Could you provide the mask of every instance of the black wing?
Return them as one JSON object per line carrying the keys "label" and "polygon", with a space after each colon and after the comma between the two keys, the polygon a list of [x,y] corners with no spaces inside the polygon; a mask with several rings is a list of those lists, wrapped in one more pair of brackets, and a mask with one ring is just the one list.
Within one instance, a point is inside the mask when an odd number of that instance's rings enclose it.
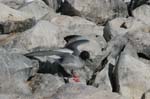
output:
{"label": "black wing", "polygon": [[64,39],[67,43],[71,40],[82,36],[80,35],[71,35],[64,37]]}

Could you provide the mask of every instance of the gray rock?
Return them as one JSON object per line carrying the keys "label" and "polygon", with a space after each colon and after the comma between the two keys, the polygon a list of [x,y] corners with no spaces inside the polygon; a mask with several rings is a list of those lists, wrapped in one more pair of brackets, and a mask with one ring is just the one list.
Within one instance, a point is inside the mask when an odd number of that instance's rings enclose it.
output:
{"label": "gray rock", "polygon": [[145,99],[143,98],[148,99],[150,98],[150,90],[149,90],[144,93],[142,98]]}
{"label": "gray rock", "polygon": [[59,15],[61,14],[54,12],[55,11],[51,8],[49,8],[49,12],[44,16],[40,19],[43,20],[51,21],[54,17],[60,16]]}
{"label": "gray rock", "polygon": [[29,96],[26,95],[14,94],[1,93],[0,95],[0,99],[34,99],[34,97],[29,95]]}
{"label": "gray rock", "polygon": [[108,22],[104,28],[104,39],[105,37],[106,41],[108,41],[112,38],[114,38],[114,37],[119,35],[123,35],[128,32],[140,32],[138,31],[149,32],[150,30],[150,26],[147,25],[147,24],[140,20],[135,18],[130,17],[128,18],[116,18]]}
{"label": "gray rock", "polygon": [[1,66],[0,73],[0,84],[1,90],[0,88],[0,93],[14,93],[26,95],[30,95],[31,93],[31,92],[26,82],[29,77],[34,75],[37,71],[38,67],[38,64],[34,64],[32,61],[21,55],[17,54],[10,53],[3,49],[0,49],[0,68]]}
{"label": "gray rock", "polygon": [[57,47],[58,45],[58,35],[60,32],[59,27],[57,27],[57,26],[53,24],[48,22],[49,21],[39,21],[32,29],[28,30],[21,34],[16,36],[16,38],[15,38],[10,42],[6,45],[5,44],[5,48],[9,49],[10,48],[16,48],[26,50],[32,49],[38,47],[48,47],[46,48]]}
{"label": "gray rock", "polygon": [[35,20],[33,16],[27,14],[22,12],[20,12],[11,8],[10,8],[7,6],[1,3],[0,4],[0,13],[1,11],[0,15],[1,19],[0,20],[0,34],[4,33],[17,32],[21,32],[26,30],[30,28],[35,24]]}
{"label": "gray rock", "polygon": [[41,18],[48,14],[50,9],[43,1],[39,0],[36,0],[32,2],[27,4],[19,9],[20,11],[28,13],[33,16],[34,16],[36,20],[40,20]]}
{"label": "gray rock", "polygon": [[101,49],[105,47],[106,45],[106,43],[103,37],[102,38],[103,32],[103,27],[98,26],[94,23],[79,17],[60,16],[58,16],[54,18],[51,21],[51,22],[60,27],[60,28],[62,32],[59,36],[60,39],[59,40],[60,44],[58,45],[64,45],[65,41],[64,43],[63,37],[65,37],[65,36],[74,34],[77,35],[82,35],[88,39],[90,40],[90,42],[86,44],[84,44],[80,46],[79,47],[80,50],[85,50],[89,51],[91,56],[94,57],[97,55],[103,54],[101,53]]}
{"label": "gray rock", "polygon": [[139,7],[134,10],[133,11],[133,16],[137,18],[138,19],[142,20],[143,22],[147,23],[148,26],[150,23],[150,17],[149,19],[150,15],[150,6],[148,5],[143,5]]}
{"label": "gray rock", "polygon": [[[100,64],[100,66],[104,67],[103,68],[97,75],[96,79],[95,80],[95,84],[98,84],[98,86],[100,89],[109,90],[113,90],[111,91],[116,92],[118,91],[118,87],[114,86],[113,83],[114,81],[116,85],[116,81],[115,77],[113,80],[112,78],[115,71],[116,65],[121,52],[122,52],[122,49],[124,49],[124,45],[125,47],[128,41],[125,34],[124,36],[118,36],[114,38],[109,42],[104,54],[103,59]],[[104,61],[106,62],[103,62]]]}
{"label": "gray rock", "polygon": [[137,53],[142,53],[144,55],[146,55],[142,57],[141,55],[141,58],[144,58],[150,60],[150,41],[149,43],[150,37],[150,33],[142,32],[135,32],[137,33],[133,32],[135,33],[130,33],[129,36],[129,40],[131,43],[133,47],[134,45],[135,50],[136,48]]}
{"label": "gray rock", "polygon": [[28,83],[32,90],[32,91],[34,98],[35,99],[39,99],[37,98],[43,99],[45,97],[49,97],[56,92],[59,87],[63,85],[64,85],[64,83],[63,79],[60,78],[56,76],[49,74],[37,74],[36,76],[31,79]]}
{"label": "gray rock", "polygon": [[149,64],[146,64],[141,61],[138,59],[131,56],[126,53],[122,53],[119,60],[118,67],[119,82],[120,88],[120,92],[123,96],[127,96],[131,98],[140,99],[141,99],[142,96],[144,92],[146,92],[149,88],[150,78],[149,80],[150,76],[150,75],[148,75],[150,71],[149,66]]}
{"label": "gray rock", "polygon": [[74,16],[75,15],[82,16],[89,20],[90,20],[97,23],[98,24],[103,24],[110,19],[114,18],[115,17],[122,16],[124,17],[128,15],[127,11],[127,7],[125,3],[121,0],[110,0],[112,1],[106,0],[108,1],[102,0],[81,0],[83,1],[79,0],[65,0],[68,1],[61,5],[62,7],[60,8],[60,12],[62,12],[62,14]]}
{"label": "gray rock", "polygon": [[0,0],[0,2],[14,9],[17,9],[25,4],[25,0]]}
{"label": "gray rock", "polygon": [[[120,94],[113,93],[109,91],[105,91],[97,89],[91,86],[88,86],[80,84],[67,84],[59,88],[59,90],[55,93],[57,94],[55,94],[51,97],[49,98],[54,99],[100,99],[98,98],[105,99],[127,99],[125,98],[124,97],[119,95]],[[130,99],[129,97],[128,99]]]}

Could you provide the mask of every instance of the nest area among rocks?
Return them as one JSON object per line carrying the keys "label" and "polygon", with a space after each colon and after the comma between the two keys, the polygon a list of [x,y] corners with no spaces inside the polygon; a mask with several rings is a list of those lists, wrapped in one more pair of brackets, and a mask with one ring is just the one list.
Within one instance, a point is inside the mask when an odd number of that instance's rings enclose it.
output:
{"label": "nest area among rocks", "polygon": [[150,0],[0,0],[0,75],[0,99],[150,99],[150,43]]}

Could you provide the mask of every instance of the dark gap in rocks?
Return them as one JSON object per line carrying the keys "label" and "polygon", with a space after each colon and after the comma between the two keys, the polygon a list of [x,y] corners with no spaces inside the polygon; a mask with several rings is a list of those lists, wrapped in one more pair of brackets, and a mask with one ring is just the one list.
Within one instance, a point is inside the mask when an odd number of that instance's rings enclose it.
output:
{"label": "dark gap in rocks", "polygon": [[92,79],[90,79],[85,83],[88,85],[93,85],[95,81],[97,75],[95,74],[97,73],[94,73],[91,78]]}
{"label": "dark gap in rocks", "polygon": [[150,5],[148,4],[150,3],[149,0],[137,0],[137,3],[136,0],[131,0],[131,1],[128,6],[128,10],[129,16],[133,16],[132,11],[138,7],[144,4]]}
{"label": "dark gap in rocks", "polygon": [[3,34],[4,32],[4,28],[2,24],[0,24],[0,34]]}
{"label": "dark gap in rocks", "polygon": [[116,68],[114,65],[110,64],[109,63],[109,68],[108,73],[110,81],[112,88],[112,92],[117,92],[117,94],[120,90],[118,79],[118,76],[116,74],[117,71],[114,71],[114,68]]}
{"label": "dark gap in rocks", "polygon": [[118,92],[120,92],[120,88],[119,77],[118,71],[119,71],[118,69],[118,65],[121,53],[124,51],[125,45],[121,48],[121,49],[118,55],[118,58],[116,59],[117,61],[115,65],[114,65],[110,63],[109,66],[108,73],[110,81],[112,88],[112,92],[120,93]]}
{"label": "dark gap in rocks", "polygon": [[96,38],[100,36],[98,35],[95,36]]}
{"label": "dark gap in rocks", "polygon": [[27,81],[31,81],[34,76],[30,76],[27,80]]}
{"label": "dark gap in rocks", "polygon": [[141,98],[141,99],[145,99],[145,93],[144,93]]}
{"label": "dark gap in rocks", "polygon": [[148,60],[150,60],[150,57],[147,56],[143,53],[137,53],[138,57]]}
{"label": "dark gap in rocks", "polygon": [[63,15],[74,16],[81,16],[79,11],[78,11],[73,7],[72,6],[67,0],[63,1],[65,2],[61,2],[60,6],[56,11],[58,14],[59,12]]}
{"label": "dark gap in rocks", "polygon": [[[99,73],[102,69],[103,71],[103,69],[107,63],[108,62],[107,57],[103,59],[99,67],[95,69],[91,77],[87,82],[87,85],[93,85],[95,81],[98,71]],[[98,87],[98,86],[97,85],[97,87]]]}
{"label": "dark gap in rocks", "polygon": [[120,26],[120,28],[128,29],[127,28],[126,23],[124,21]]}
{"label": "dark gap in rocks", "polygon": [[133,8],[133,4],[134,0],[130,0],[132,1],[128,4],[130,5],[127,5],[127,8],[129,16],[133,16],[132,12]]}

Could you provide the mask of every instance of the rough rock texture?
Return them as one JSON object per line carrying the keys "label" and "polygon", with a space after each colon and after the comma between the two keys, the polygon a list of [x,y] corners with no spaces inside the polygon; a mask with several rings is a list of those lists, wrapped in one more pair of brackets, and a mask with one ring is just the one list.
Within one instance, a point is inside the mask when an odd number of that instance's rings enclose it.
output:
{"label": "rough rock texture", "polygon": [[150,17],[149,19],[150,15],[150,6],[148,5],[143,5],[139,7],[134,10],[133,11],[133,16],[145,22],[145,24],[146,22],[148,26],[150,23]]}
{"label": "rough rock texture", "polygon": [[19,9],[19,10],[30,14],[36,18],[36,20],[39,20],[43,17],[48,14],[50,9],[45,3],[40,0],[37,0],[32,2],[28,4],[27,4]]}
{"label": "rough rock texture", "polygon": [[131,17],[127,18],[123,18],[119,17],[121,18],[116,18],[108,22],[104,28],[104,39],[105,37],[106,41],[109,41],[110,39],[115,37],[119,35],[123,35],[128,32],[140,32],[138,31],[145,32],[149,32],[150,30],[150,26],[146,24],[146,23],[141,20]]}
{"label": "rough rock texture", "polygon": [[10,8],[7,6],[1,3],[0,4],[0,13],[1,11],[0,16],[0,34],[14,32],[22,32],[30,28],[35,24],[35,20],[34,17],[28,14],[18,11],[14,10],[15,9]]}
{"label": "rough rock texture", "polygon": [[31,87],[32,91],[33,94],[35,99],[43,99],[45,97],[49,97],[56,92],[59,87],[63,85],[64,85],[64,83],[63,79],[62,79],[58,77],[53,76],[55,75],[47,74],[37,74],[36,76],[31,79],[32,80],[28,82],[29,86]]}
{"label": "rough rock texture", "polygon": [[[129,35],[129,39],[131,43],[137,51],[137,53],[139,53],[143,54],[143,58],[147,59],[148,61],[150,58],[150,41],[149,43],[150,37],[150,33],[142,32],[135,32],[137,33],[133,33]],[[144,56],[145,54],[145,58]],[[142,57],[141,55],[140,57]]]}
{"label": "rough rock texture", "polygon": [[27,95],[25,94],[30,95],[31,93],[29,87],[28,87],[26,82],[29,77],[33,75],[34,75],[35,72],[37,72],[38,66],[38,64],[33,64],[33,62],[25,57],[21,55],[17,54],[10,53],[3,49],[0,49],[0,61],[1,59],[0,64],[1,67],[0,72],[0,88],[1,86],[0,92],[3,93],[13,93],[11,92],[21,94]]}
{"label": "rough rock texture", "polygon": [[149,71],[149,64],[146,64],[141,61],[140,61],[137,59],[127,54],[122,54],[120,57],[120,59],[118,65],[119,78],[120,88],[120,93],[125,96],[127,96],[134,99],[134,98],[137,99],[141,99],[141,98],[143,94],[143,92],[147,91],[149,88],[148,82],[149,84],[150,82],[150,75],[148,75]]}
{"label": "rough rock texture", "polygon": [[[110,19],[114,18],[115,17],[121,16],[125,16],[129,15],[127,13],[127,7],[123,1],[119,0],[110,0],[112,1],[106,0],[108,1],[104,0],[81,0],[83,1],[79,0],[68,0],[69,2],[70,3],[65,2],[62,6],[62,8],[60,10],[62,13],[68,15],[66,14],[75,13],[74,15],[84,16],[86,19],[96,22],[98,24],[103,24]],[[67,13],[68,12],[69,12],[71,13]]]}
{"label": "rough rock texture", "polygon": [[[59,89],[56,93],[57,94],[55,94],[51,97],[49,98],[54,99],[84,99],[82,98],[87,99],[100,99],[98,98],[107,99],[111,99],[109,98],[114,99],[127,99],[115,93],[108,92],[101,90],[95,88],[90,86],[86,86],[81,84],[68,84],[66,85],[65,85],[60,88]],[[129,97],[128,99],[130,99]]]}
{"label": "rough rock texture", "polygon": [[[150,26],[150,0],[0,0],[0,78],[0,99],[150,99],[150,85],[149,87],[150,80]],[[64,58],[60,58],[70,54],[73,55],[71,50],[63,50],[61,48],[71,42],[74,42],[75,46],[78,46],[79,52],[85,50],[90,53],[90,58],[88,53],[83,53],[75,57],[83,60],[84,66],[80,69],[73,69],[68,72],[66,70],[66,66],[60,66]],[[64,40],[66,36],[75,37],[69,41]],[[67,65],[69,64],[76,66],[76,61],[72,60],[75,62],[71,64],[69,60]],[[40,54],[41,56],[32,55],[27,56],[32,53]],[[87,44],[80,44],[86,42],[88,41],[84,39],[90,40]],[[62,51],[69,54],[61,54],[61,51]],[[50,57],[49,54],[56,54]],[[58,51],[53,49],[61,49]],[[52,53],[56,51],[57,54]],[[43,51],[40,53],[37,51]]]}
{"label": "rough rock texture", "polygon": [[14,48],[27,49],[25,50],[34,48],[39,47],[57,47],[58,43],[58,36],[59,32],[60,32],[58,27],[57,26],[53,24],[48,22],[49,21],[39,21],[41,22],[37,22],[39,23],[31,29],[26,31],[23,33],[19,35],[9,43],[8,44],[6,47],[9,48]]}
{"label": "rough rock texture", "polygon": [[0,2],[14,9],[17,9],[25,4],[25,0],[0,0]]}

